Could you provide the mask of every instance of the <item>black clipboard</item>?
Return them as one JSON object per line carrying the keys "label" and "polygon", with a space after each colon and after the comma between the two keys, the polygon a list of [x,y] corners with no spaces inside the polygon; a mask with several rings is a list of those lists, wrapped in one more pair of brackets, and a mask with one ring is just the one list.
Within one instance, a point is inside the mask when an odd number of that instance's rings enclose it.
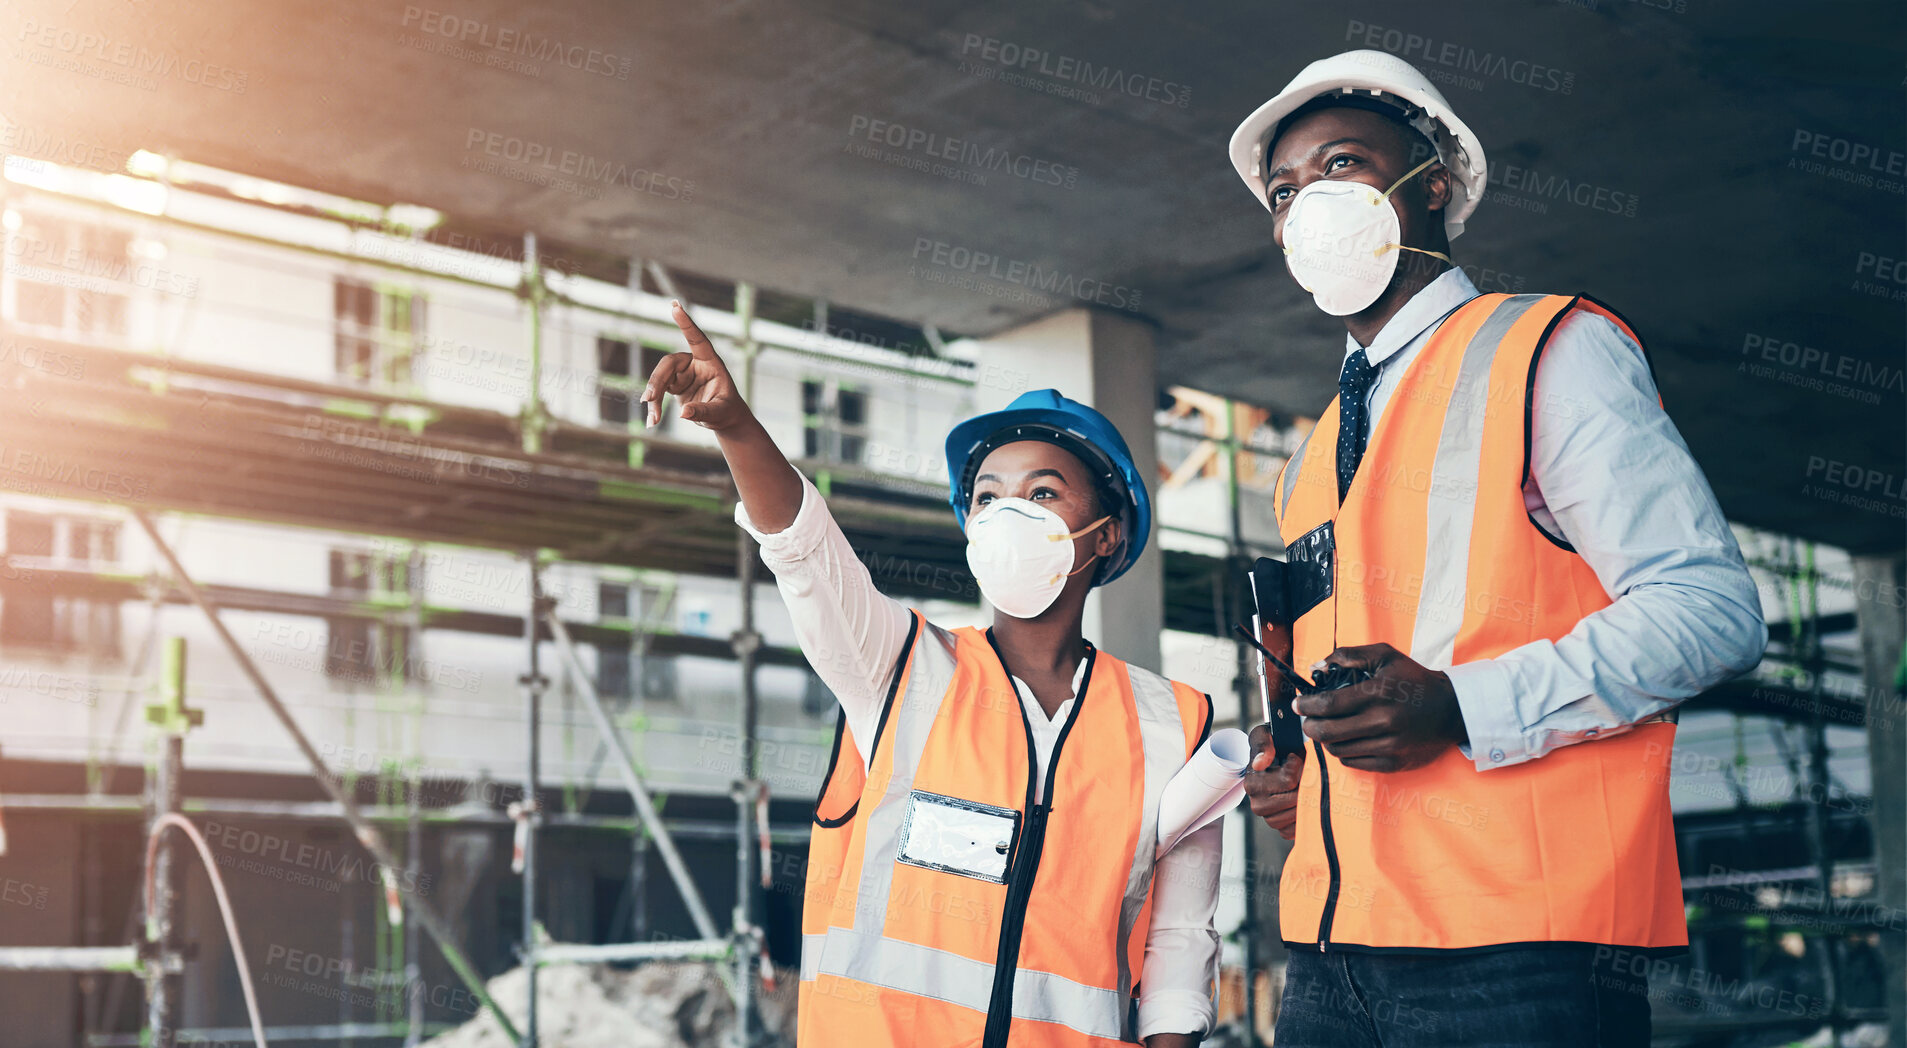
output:
{"label": "black clipboard", "polygon": [[[1254,602],[1253,631],[1259,644],[1268,648],[1272,638],[1267,629],[1272,626],[1289,627],[1294,620],[1289,567],[1285,562],[1259,557],[1247,574]],[[1298,686],[1310,683],[1300,678],[1286,681],[1286,685],[1273,695],[1269,663],[1263,651],[1258,654],[1259,680],[1263,711],[1271,731],[1275,760],[1304,750],[1304,741],[1300,718],[1292,707],[1292,698]]]}

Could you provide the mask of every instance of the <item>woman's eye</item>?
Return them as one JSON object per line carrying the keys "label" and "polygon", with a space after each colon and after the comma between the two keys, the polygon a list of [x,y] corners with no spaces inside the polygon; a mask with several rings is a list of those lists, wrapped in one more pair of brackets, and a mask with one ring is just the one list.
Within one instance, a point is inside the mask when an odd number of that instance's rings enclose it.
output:
{"label": "woman's eye", "polygon": [[1038,488],[1033,493],[1033,498],[1036,500],[1043,495],[1051,497],[1057,497],[1057,493],[1053,489],[1047,488]]}
{"label": "woman's eye", "polygon": [[996,496],[991,493],[980,494],[975,496],[975,504],[983,506],[987,504]]}

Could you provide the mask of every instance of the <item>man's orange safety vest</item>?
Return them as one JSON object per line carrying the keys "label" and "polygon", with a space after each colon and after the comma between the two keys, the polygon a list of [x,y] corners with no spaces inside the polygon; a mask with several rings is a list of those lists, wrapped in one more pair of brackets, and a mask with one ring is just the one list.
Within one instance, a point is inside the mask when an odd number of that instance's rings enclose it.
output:
{"label": "man's orange safety vest", "polygon": [[1032,736],[1017,694],[988,635],[976,629],[942,630],[917,613],[872,743],[869,768],[844,719],[814,817],[803,919],[797,1043],[806,1048],[999,1048],[1029,1046],[1101,1046],[1135,1040],[1136,997],[1150,915],[1157,804],[1165,783],[1199,745],[1209,727],[1210,700],[1198,691],[1091,650],[1081,691],[1050,755],[1042,802],[1034,803]]}
{"label": "man's orange safety vest", "polygon": [[[1529,643],[1557,640],[1611,599],[1583,557],[1537,528],[1524,503],[1532,413],[1573,411],[1566,389],[1535,403],[1534,376],[1543,345],[1563,317],[1580,308],[1629,328],[1607,308],[1583,297],[1491,294],[1468,301],[1441,323],[1391,394],[1342,505],[1338,503],[1335,454],[1341,417],[1335,400],[1285,467],[1273,499],[1295,577],[1311,571],[1331,589],[1315,606],[1294,608],[1292,666],[1305,668],[1340,647],[1386,642],[1432,670],[1500,655]],[[1381,774],[1348,768],[1313,742],[1300,783],[1297,834],[1281,880],[1280,922],[1285,941],[1319,949],[1457,949],[1544,942],[1575,942],[1673,950],[1688,942],[1667,786],[1675,726],[1660,720],[1602,733],[1513,766],[1482,772],[1454,746],[1424,768]]]}

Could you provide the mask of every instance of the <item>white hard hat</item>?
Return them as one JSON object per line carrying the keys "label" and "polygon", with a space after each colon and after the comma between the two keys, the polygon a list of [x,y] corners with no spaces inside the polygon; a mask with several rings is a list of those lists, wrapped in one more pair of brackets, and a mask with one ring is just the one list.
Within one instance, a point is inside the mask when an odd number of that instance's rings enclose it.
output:
{"label": "white hard hat", "polygon": [[1395,56],[1378,50],[1354,50],[1310,63],[1277,95],[1255,110],[1234,132],[1228,149],[1235,169],[1261,204],[1271,209],[1266,197],[1265,162],[1270,137],[1282,120],[1303,105],[1327,94],[1337,93],[1389,100],[1398,105],[1403,119],[1430,140],[1455,179],[1455,196],[1445,211],[1446,235],[1452,240],[1462,233],[1465,221],[1481,199],[1486,186],[1485,155],[1479,140],[1455,114],[1442,94],[1413,65]]}

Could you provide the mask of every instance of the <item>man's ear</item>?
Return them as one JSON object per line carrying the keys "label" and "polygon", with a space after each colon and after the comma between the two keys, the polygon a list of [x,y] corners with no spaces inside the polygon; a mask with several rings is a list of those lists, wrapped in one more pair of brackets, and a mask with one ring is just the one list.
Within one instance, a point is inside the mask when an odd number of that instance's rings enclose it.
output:
{"label": "man's ear", "polygon": [[1427,210],[1434,212],[1441,211],[1448,207],[1455,195],[1454,178],[1449,170],[1441,161],[1428,167],[1421,177]]}

